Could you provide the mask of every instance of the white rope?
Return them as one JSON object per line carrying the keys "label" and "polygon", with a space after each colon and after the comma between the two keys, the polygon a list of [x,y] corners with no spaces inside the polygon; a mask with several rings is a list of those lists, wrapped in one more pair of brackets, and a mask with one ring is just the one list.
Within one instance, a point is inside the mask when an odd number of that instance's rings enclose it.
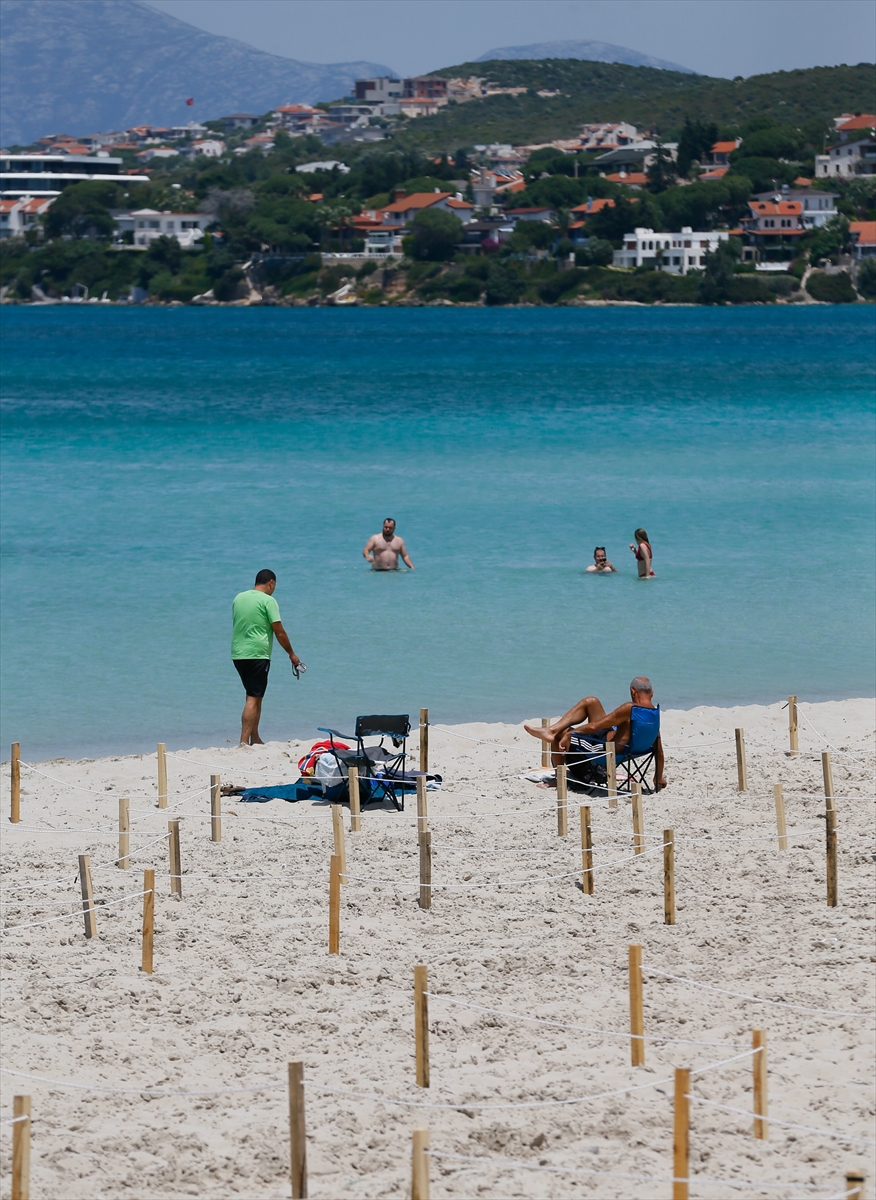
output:
{"label": "white rope", "polygon": [[[437,890],[467,890],[484,887],[511,886],[511,885],[537,883],[576,876],[634,861],[644,855],[671,843],[661,843],[660,845],[643,849],[640,854],[635,854],[613,862],[587,869],[579,868],[573,871],[546,876],[532,877],[524,879],[499,879],[485,882],[452,884],[432,883],[425,885]],[[406,886],[419,885],[421,881],[410,879],[392,880],[347,874],[347,879],[368,883],[384,883],[396,886]]]}
{"label": "white rope", "polygon": [[100,1085],[86,1085],[52,1079],[31,1074],[0,1068],[0,1072],[12,1076],[33,1080],[55,1086],[87,1091],[93,1091],[114,1094],[125,1094],[159,1096],[211,1096],[285,1089],[286,1084],[268,1084],[213,1090],[193,1091],[139,1087],[133,1088],[117,1088]]}
{"label": "white rope", "polygon": [[22,1115],[8,1119],[0,1120],[0,1126],[4,1126],[13,1125],[31,1119],[28,1113],[27,1115]]}
{"label": "white rope", "polygon": [[[698,1175],[683,1177],[648,1177],[625,1173],[554,1166],[540,1163],[536,1164],[518,1160],[496,1159],[484,1156],[469,1156],[440,1151],[426,1150],[425,1154],[433,1158],[477,1163],[539,1171],[587,1176],[600,1176],[627,1179],[640,1182],[671,1183],[683,1181],[728,1186],[758,1190],[764,1189],[781,1190],[788,1188],[796,1188],[806,1191],[816,1191],[821,1190],[820,1186],[801,1184],[796,1182],[780,1183],[768,1183],[739,1180],[720,1180]],[[853,1195],[854,1190],[841,1195]]]}
{"label": "white rope", "polygon": [[708,1064],[705,1066],[691,1071],[692,1076],[701,1074],[710,1071],[751,1056],[760,1051],[759,1047],[747,1050],[742,1053],[720,1061],[716,1063]]}
{"label": "white rope", "polygon": [[801,1131],[860,1145],[876,1145],[876,1139],[858,1138],[842,1133],[800,1125],[765,1116],[748,1111],[714,1102],[690,1093],[687,1098],[699,1103],[744,1116],[749,1119],[757,1118],[790,1129]]}
{"label": "white rope", "polygon": [[[632,1036],[629,1032],[607,1030],[565,1023],[553,1020],[538,1018],[517,1013],[468,1003],[439,993],[426,992],[425,995],[452,1005],[486,1013],[512,1018],[541,1025],[617,1037],[627,1040]],[[666,1038],[655,1035],[645,1035],[640,1040],[696,1045],[741,1048],[741,1044],[736,1043],[704,1041],[695,1039]]]}
{"label": "white rope", "polygon": [[646,966],[642,969],[649,973],[664,976],[671,979],[685,982],[702,989],[720,993],[755,1002],[795,1009],[801,1011],[823,1014],[859,1017],[873,1017],[876,1013],[872,1010],[859,1011],[835,1010],[798,1005],[783,1001],[776,1001],[714,987],[689,978],[677,976],[650,966]]}
{"label": "white rope", "polygon": [[530,743],[498,743],[487,740],[474,738],[460,733],[451,727],[435,724],[430,724],[428,728],[439,730],[443,732],[478,745],[487,745],[505,749],[518,749],[524,751],[528,754],[532,752],[532,747]]}
{"label": "white rope", "polygon": [[[44,920],[9,926],[4,926],[2,931],[6,932],[34,927],[73,917],[80,917],[87,912],[97,912],[97,905],[87,905],[82,901],[83,906],[71,913],[63,914],[59,917],[54,917]],[[153,889],[145,889],[147,890],[109,899],[112,905],[145,895]],[[76,901],[70,900],[71,905]],[[107,907],[101,904],[101,908]]]}
{"label": "white rope", "polygon": [[105,863],[95,864],[90,868],[94,871],[102,869],[109,869],[115,866],[124,859],[128,858],[132,858],[138,855],[144,850],[162,841],[166,841],[170,837],[170,833],[166,832],[149,842],[135,848],[125,855],[121,855],[114,860]]}
{"label": "white rope", "polygon": [[[860,766],[869,768],[869,764],[864,763],[857,759],[851,754],[836,747],[817,730],[798,703],[797,710],[819,739],[823,742],[835,753],[843,757],[849,758]],[[863,752],[876,754],[876,751],[870,751],[863,748],[858,752]]]}

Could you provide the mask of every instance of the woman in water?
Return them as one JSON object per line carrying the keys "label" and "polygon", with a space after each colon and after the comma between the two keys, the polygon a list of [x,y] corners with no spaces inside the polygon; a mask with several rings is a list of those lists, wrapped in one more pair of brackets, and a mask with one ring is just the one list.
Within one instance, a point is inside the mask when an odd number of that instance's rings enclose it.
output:
{"label": "woman in water", "polygon": [[630,548],[634,553],[637,560],[638,574],[640,578],[653,577],[652,563],[653,555],[647,532],[642,528],[637,528],[634,534],[636,544],[630,544]]}

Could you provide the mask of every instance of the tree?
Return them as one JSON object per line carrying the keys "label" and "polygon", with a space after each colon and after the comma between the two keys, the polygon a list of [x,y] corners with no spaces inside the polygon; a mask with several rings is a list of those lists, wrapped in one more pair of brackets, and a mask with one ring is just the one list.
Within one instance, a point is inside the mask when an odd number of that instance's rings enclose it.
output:
{"label": "tree", "polygon": [[420,212],[410,226],[411,236],[405,239],[405,250],[415,259],[421,261],[445,261],[453,257],[457,245],[460,241],[463,227],[461,221],[452,213],[436,208],[429,208]]}
{"label": "tree", "polygon": [[556,230],[549,223],[541,221],[520,220],[515,224],[514,231],[504,244],[512,252],[525,253],[533,249],[548,249],[554,242],[556,235]]}
{"label": "tree", "polygon": [[763,157],[742,157],[732,161],[728,175],[724,177],[725,182],[733,176],[743,176],[749,179],[755,193],[767,191],[784,183],[791,184],[797,175],[797,168],[789,164],[780,162],[776,159]]}
{"label": "tree", "polygon": [[69,235],[75,238],[105,239],[111,236],[116,228],[116,223],[109,209],[122,207],[124,194],[120,185],[108,182],[84,181],[69,186],[55,199],[45,219],[46,234],[51,238]]}
{"label": "tree", "polygon": [[809,243],[810,261],[814,264],[823,259],[834,258],[848,242],[850,223],[845,216],[839,214],[813,232]]}
{"label": "tree", "polygon": [[866,257],[861,261],[857,271],[857,289],[862,296],[872,300],[876,299],[876,258]]}
{"label": "tree", "polygon": [[148,288],[153,277],[159,274],[167,274],[172,277],[179,271],[182,259],[182,250],[177,239],[163,235],[152,241],[140,263],[138,281],[141,287]]}
{"label": "tree", "polygon": [[648,186],[649,190],[654,193],[662,192],[675,183],[677,176],[677,169],[670,152],[665,148],[662,141],[658,141],[653,161],[647,170]]}
{"label": "tree", "polygon": [[585,245],[577,249],[575,253],[575,264],[580,267],[593,266],[607,266],[612,264],[614,250],[611,242],[597,237],[590,237]]}
{"label": "tree", "polygon": [[680,177],[687,177],[693,162],[703,160],[718,139],[718,128],[714,122],[706,124],[698,119],[693,122],[686,115],[683,129],[679,138],[677,158],[677,169]]}
{"label": "tree", "polygon": [[489,271],[486,284],[485,294],[486,304],[496,306],[515,303],[520,297],[524,289],[524,283],[517,272],[508,263],[502,263],[491,260],[489,264]]}
{"label": "tree", "polygon": [[734,281],[734,266],[741,253],[737,238],[719,242],[714,252],[708,252],[705,256],[705,271],[699,287],[699,302],[706,304],[714,304],[729,299]]}

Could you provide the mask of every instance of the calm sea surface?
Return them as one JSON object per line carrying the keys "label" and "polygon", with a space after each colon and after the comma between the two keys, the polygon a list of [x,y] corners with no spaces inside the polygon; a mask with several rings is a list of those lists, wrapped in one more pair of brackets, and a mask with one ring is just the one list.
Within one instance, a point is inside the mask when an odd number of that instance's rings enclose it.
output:
{"label": "calm sea surface", "polygon": [[[586,692],[619,703],[633,674],[650,674],[664,706],[840,698],[874,694],[874,307],[687,309],[368,310],[5,308],[2,312],[2,743],[20,740],[25,758],[215,744],[236,738],[243,692],[230,660],[230,601],[265,566],[277,571],[281,616],[309,670],[299,683],[277,650],[262,725],[266,737],[309,736],[319,724],[348,729],[357,713],[430,710],[432,721],[510,719],[559,712]],[[418,570],[379,576],[367,570],[360,550],[387,514],[395,517]],[[654,547],[656,580],[640,583],[628,544],[637,525],[645,525]],[[583,574],[597,542],[621,570],[609,578]]]}

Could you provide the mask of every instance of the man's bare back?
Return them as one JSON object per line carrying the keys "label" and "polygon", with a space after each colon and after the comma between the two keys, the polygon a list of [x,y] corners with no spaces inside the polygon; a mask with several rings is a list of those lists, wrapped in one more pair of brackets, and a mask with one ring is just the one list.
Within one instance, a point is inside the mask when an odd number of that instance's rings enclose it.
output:
{"label": "man's bare back", "polygon": [[414,566],[409,556],[403,539],[395,534],[395,521],[388,518],[384,521],[382,532],[370,537],[363,550],[363,556],[371,563],[372,569],[380,571],[398,570],[398,560],[400,555],[408,568],[413,570]]}

